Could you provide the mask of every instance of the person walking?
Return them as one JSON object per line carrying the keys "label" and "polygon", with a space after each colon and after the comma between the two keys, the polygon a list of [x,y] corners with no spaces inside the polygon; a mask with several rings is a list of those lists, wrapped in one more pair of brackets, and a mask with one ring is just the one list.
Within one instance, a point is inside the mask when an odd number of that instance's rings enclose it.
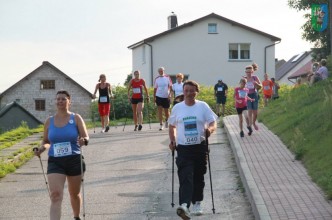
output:
{"label": "person walking", "polygon": [[[139,131],[142,129],[143,119],[143,112],[144,104],[143,87],[146,95],[147,102],[149,102],[149,94],[147,89],[146,84],[144,79],[140,78],[140,71],[136,70],[135,72],[134,70],[134,78],[129,82],[128,87],[128,98],[132,105],[133,114],[133,118],[135,126],[134,131]],[[132,94],[130,96],[130,90]]]}
{"label": "person walking", "polygon": [[85,164],[83,160],[81,160],[81,149],[83,145],[88,145],[89,138],[85,124],[81,116],[68,110],[71,103],[71,96],[66,90],[61,90],[56,93],[56,102],[57,110],[54,116],[49,117],[45,122],[43,137],[41,145],[35,153],[36,156],[40,156],[48,148],[48,158],[47,175],[50,193],[51,204],[50,207],[50,220],[59,220],[61,217],[61,207],[63,198],[63,194],[65,182],[67,180],[69,195],[74,217],[75,220],[80,220],[80,209],[82,202],[80,192],[82,175],[83,174],[81,169],[83,165],[83,173],[85,170]]}
{"label": "person walking", "polygon": [[258,112],[258,101],[259,97],[258,94],[258,90],[262,88],[262,85],[259,79],[254,73],[258,68],[257,64],[253,64],[253,65],[246,66],[245,70],[247,82],[245,87],[249,89],[248,95],[250,98],[256,100],[252,102],[248,100],[247,102],[248,114],[249,122],[249,126],[247,127],[249,131],[248,135],[251,135],[253,131],[252,129],[252,125],[254,126],[255,130],[259,129],[256,123]]}
{"label": "person walking", "polygon": [[154,102],[156,103],[158,111],[158,117],[160,125],[160,126],[159,130],[162,131],[164,127],[163,126],[163,112],[164,110],[165,118],[165,128],[168,128],[168,122],[169,114],[170,102],[172,87],[172,82],[170,77],[166,74],[165,75],[165,71],[164,67],[159,67],[158,70],[159,76],[155,78],[154,83]]}
{"label": "person walking", "polygon": [[183,93],[183,83],[184,75],[182,73],[178,73],[176,76],[176,78],[177,82],[172,85],[172,89],[174,93],[173,96],[174,94],[173,102],[173,106],[177,104],[178,102],[179,104],[179,99],[180,97]]}
{"label": "person walking", "polygon": [[219,79],[217,84],[215,84],[214,89],[214,95],[216,99],[216,112],[219,118],[220,116],[220,105],[222,105],[221,114],[223,116],[224,116],[225,110],[225,106],[227,97],[228,87],[222,80],[223,79]]}
{"label": "person walking", "polygon": [[109,117],[111,104],[110,103],[110,97],[113,97],[111,84],[107,82],[106,83],[106,78],[105,74],[101,74],[99,78],[99,83],[96,84],[95,90],[93,96],[94,100],[96,97],[97,90],[99,92],[98,105],[98,109],[101,120],[101,122],[102,128],[101,133],[108,132],[109,130]]}
{"label": "person walking", "polygon": [[266,73],[264,75],[264,81],[262,83],[263,92],[264,102],[264,107],[266,107],[268,103],[269,100],[271,100],[273,91],[273,82],[269,79],[269,75]]}
{"label": "person walking", "polygon": [[248,96],[249,89],[244,87],[246,86],[247,80],[244,78],[243,77],[240,81],[240,85],[234,89],[235,107],[239,117],[240,137],[244,137],[243,126],[243,114],[246,120],[247,126],[248,128],[249,126],[249,121],[247,111],[247,102],[248,100],[252,102],[256,100],[252,99],[249,97]]}
{"label": "person walking", "polygon": [[194,81],[186,80],[183,85],[184,101],[174,106],[169,119],[169,147],[172,151],[177,150],[177,155],[176,162],[178,169],[178,176],[180,185],[179,190],[179,206],[176,212],[183,219],[191,219],[189,208],[192,202],[193,206],[192,215],[199,215],[203,214],[201,203],[203,200],[203,192],[205,184],[204,175],[207,170],[207,155],[208,151],[205,137],[209,137],[216,129],[217,121],[217,116],[210,108],[207,103],[196,99],[199,92],[199,85]]}
{"label": "person walking", "polygon": [[272,95],[272,99],[274,100],[279,98],[278,89],[279,91],[280,87],[279,83],[274,80],[276,79],[272,77],[271,80],[273,83],[272,92],[273,90]]}

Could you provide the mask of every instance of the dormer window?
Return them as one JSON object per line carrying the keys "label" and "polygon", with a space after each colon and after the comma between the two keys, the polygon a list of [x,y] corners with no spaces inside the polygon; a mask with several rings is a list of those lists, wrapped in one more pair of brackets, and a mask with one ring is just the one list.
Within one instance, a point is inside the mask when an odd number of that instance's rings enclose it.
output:
{"label": "dormer window", "polygon": [[209,23],[208,26],[208,34],[216,34],[217,32],[217,24],[215,23]]}

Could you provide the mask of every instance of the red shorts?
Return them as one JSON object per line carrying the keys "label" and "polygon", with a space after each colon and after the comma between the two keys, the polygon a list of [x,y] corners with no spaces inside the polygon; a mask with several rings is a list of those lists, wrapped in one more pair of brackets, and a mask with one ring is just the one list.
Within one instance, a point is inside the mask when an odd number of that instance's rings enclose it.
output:
{"label": "red shorts", "polygon": [[110,103],[98,103],[98,109],[100,116],[109,116],[110,112],[110,105],[111,107]]}
{"label": "red shorts", "polygon": [[264,98],[269,99],[271,99],[271,95],[264,94]]}

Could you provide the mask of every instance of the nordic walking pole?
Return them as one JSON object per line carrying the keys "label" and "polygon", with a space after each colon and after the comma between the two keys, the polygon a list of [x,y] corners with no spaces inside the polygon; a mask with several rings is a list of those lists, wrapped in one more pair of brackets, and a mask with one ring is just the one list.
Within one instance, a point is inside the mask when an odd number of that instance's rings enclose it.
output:
{"label": "nordic walking pole", "polygon": [[[111,100],[112,104],[113,114],[113,119],[114,123],[116,119],[115,116],[115,111],[114,102],[115,96],[111,97],[112,102]],[[117,124],[115,125],[116,127],[117,129]]]}
{"label": "nordic walking pole", "polygon": [[124,106],[125,118],[126,116],[125,121],[125,123],[123,128],[123,132],[125,130],[125,126],[126,126],[127,119],[126,106]]}
{"label": "nordic walking pole", "polygon": [[212,206],[213,208],[212,209],[214,215],[215,213],[214,200],[213,193],[212,178],[211,171],[210,158],[209,153],[208,138],[207,133],[205,134],[206,138],[206,142],[207,154],[208,164],[209,170],[210,184],[211,190]]}
{"label": "nordic walking pole", "polygon": [[149,110],[149,100],[150,100],[148,96],[147,103],[147,111],[149,123],[149,127],[151,130],[151,124]]}
{"label": "nordic walking pole", "polygon": [[[48,183],[46,177],[43,166],[41,159],[41,158],[42,157],[38,156],[42,170],[44,178],[45,183],[46,185],[49,196],[51,199],[51,195]],[[34,149],[33,147],[33,150],[34,152],[39,150],[38,149],[36,146]]]}
{"label": "nordic walking pole", "polygon": [[173,208],[175,204],[174,203],[174,151],[176,150],[172,150],[172,201],[171,205]]}
{"label": "nordic walking pole", "polygon": [[82,201],[83,215],[83,219],[85,220],[85,199],[84,194],[85,196],[84,189],[84,177],[83,162],[83,157],[82,153],[83,155],[82,145],[81,148],[80,160],[81,166],[81,180],[82,196]]}

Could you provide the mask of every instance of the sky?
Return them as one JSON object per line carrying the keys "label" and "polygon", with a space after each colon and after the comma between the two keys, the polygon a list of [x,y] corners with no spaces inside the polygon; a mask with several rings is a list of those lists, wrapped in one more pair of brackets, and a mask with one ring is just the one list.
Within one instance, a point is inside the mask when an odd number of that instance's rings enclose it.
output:
{"label": "sky", "polygon": [[106,74],[108,82],[115,86],[123,84],[128,74],[132,73],[131,52],[127,47],[146,38],[158,34],[167,30],[167,17],[173,12],[177,15],[178,25],[190,22],[211,13],[215,13],[221,16],[283,39],[276,46],[276,58],[288,60],[295,55],[308,50],[313,46],[302,39],[302,32],[301,27],[305,22],[303,11],[299,12],[289,7],[286,0],[239,0],[235,1],[215,0],[92,0],[0,0],[0,94],[4,91],[40,66],[43,61],[48,61],[92,93],[101,73]]}

